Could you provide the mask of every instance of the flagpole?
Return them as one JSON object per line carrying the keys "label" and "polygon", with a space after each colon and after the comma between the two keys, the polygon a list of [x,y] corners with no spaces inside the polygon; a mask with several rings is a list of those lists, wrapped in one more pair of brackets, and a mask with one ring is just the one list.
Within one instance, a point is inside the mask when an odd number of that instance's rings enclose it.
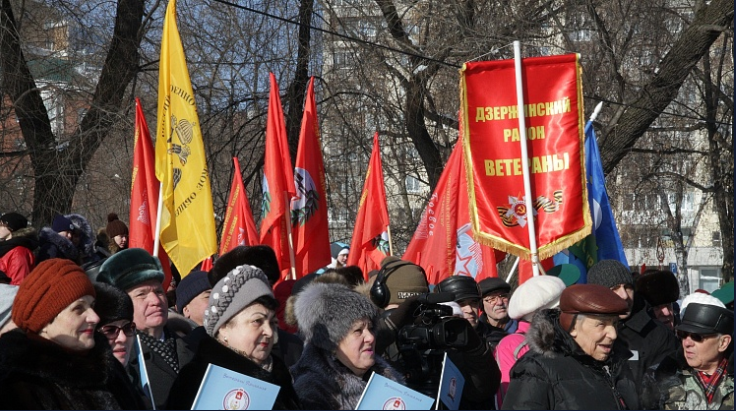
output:
{"label": "flagpole", "polygon": [[509,274],[506,279],[506,282],[509,283],[514,272],[517,268],[520,261],[520,257],[517,256],[517,257],[510,270]]}
{"label": "flagpole", "polygon": [[591,122],[595,121],[595,120],[597,117],[602,108],[603,103],[601,100],[596,106],[589,120]]}
{"label": "flagpole", "polygon": [[159,253],[160,235],[161,218],[163,203],[163,182],[160,182],[158,201],[157,208],[157,213],[155,229],[154,236],[153,250],[152,255],[157,258]]}
{"label": "flagpole", "polygon": [[291,203],[288,192],[284,191],[285,203],[287,207],[286,214],[284,217],[286,220],[286,224],[290,262],[291,268],[290,266],[291,279],[296,280],[296,276],[295,253],[293,244],[293,240],[291,224]]}
{"label": "flagpole", "polygon": [[387,231],[389,247],[389,255],[393,256],[392,238],[391,234],[390,225],[387,225]]}
{"label": "flagpole", "polygon": [[539,262],[535,228],[534,223],[533,208],[528,159],[526,128],[524,110],[523,84],[522,77],[522,66],[520,47],[520,43],[518,40],[513,42],[514,49],[515,73],[517,101],[518,118],[521,149],[521,165],[523,176],[525,195],[525,202],[528,233],[529,233],[530,255],[531,259],[533,276],[539,276]]}

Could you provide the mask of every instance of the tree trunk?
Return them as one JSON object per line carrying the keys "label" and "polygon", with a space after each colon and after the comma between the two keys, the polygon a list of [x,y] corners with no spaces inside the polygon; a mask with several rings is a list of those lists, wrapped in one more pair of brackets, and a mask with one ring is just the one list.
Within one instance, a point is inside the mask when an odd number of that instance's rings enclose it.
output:
{"label": "tree trunk", "polygon": [[605,173],[609,174],[628,153],[637,141],[677,95],[678,91],[693,68],[708,51],[713,43],[730,25],[734,16],[734,0],[713,0],[697,12],[693,21],[681,35],[658,66],[658,72],[654,77],[627,106],[622,106],[613,118],[619,119],[610,124],[602,134],[601,155]]}
{"label": "tree trunk", "polygon": [[0,12],[0,51],[3,57],[1,65],[8,92],[14,100],[14,106],[30,156],[35,175],[34,202],[32,216],[33,224],[38,227],[50,223],[56,213],[66,213],[70,211],[77,183],[95,152],[109,132],[122,105],[125,90],[138,71],[140,39],[139,34],[144,12],[144,0],[122,0],[118,2],[114,31],[106,59],[89,108],[81,123],[77,132],[70,136],[68,145],[58,145],[52,132],[47,112],[23,54],[16,23],[9,0],[3,0]]}
{"label": "tree trunk", "polygon": [[311,50],[310,44],[311,34],[311,18],[313,11],[313,0],[301,0],[299,10],[299,23],[297,63],[294,78],[289,87],[286,98],[288,106],[288,113],[286,121],[289,149],[293,164],[296,160],[299,139],[305,94],[309,79],[309,73],[308,73]]}

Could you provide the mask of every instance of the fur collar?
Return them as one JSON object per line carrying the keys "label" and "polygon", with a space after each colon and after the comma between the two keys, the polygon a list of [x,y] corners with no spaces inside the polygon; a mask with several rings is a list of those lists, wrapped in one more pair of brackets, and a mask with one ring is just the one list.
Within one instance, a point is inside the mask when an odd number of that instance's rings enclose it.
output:
{"label": "fur collar", "polygon": [[71,220],[79,232],[79,245],[76,247],[83,253],[83,257],[89,257],[94,251],[94,242],[96,238],[90,225],[87,220],[82,215],[76,214],[71,214],[64,216]]}
{"label": "fur collar", "polygon": [[[52,255],[49,254],[49,258],[65,258],[77,261],[79,255],[79,251],[69,239],[58,234],[49,227],[43,227],[39,233],[39,238],[42,249],[50,247],[49,245],[54,247],[58,250],[60,254]],[[42,244],[48,244],[45,246]]]}
{"label": "fur collar", "polygon": [[374,366],[362,377],[357,376],[335,358],[332,354],[317,347],[310,343],[307,343],[300,359],[291,369],[291,373],[294,377],[294,387],[299,394],[302,401],[302,405],[306,407],[329,404],[336,409],[353,409],[356,405],[372,372],[376,373],[405,385],[404,378],[381,357],[376,354]]}
{"label": "fur collar", "polygon": [[632,354],[622,345],[618,341],[614,342],[613,352],[605,364],[595,360],[587,354],[585,354],[570,334],[562,329],[559,324],[559,319],[560,311],[557,309],[546,309],[536,312],[534,315],[529,329],[526,334],[526,341],[529,346],[530,351],[538,353],[547,358],[553,358],[559,356],[571,356],[583,363],[601,363],[598,365],[608,365],[617,364],[627,360]]}
{"label": "fur collar", "polygon": [[0,241],[0,258],[18,246],[27,248],[28,250],[32,251],[38,247],[38,235],[34,227],[27,227],[14,231],[11,239],[4,241]]}
{"label": "fur collar", "polygon": [[3,335],[0,339],[0,381],[10,378],[15,374],[26,375],[45,380],[64,386],[82,388],[89,388],[102,387],[111,381],[116,361],[104,336],[95,332],[95,347],[91,350],[82,354],[71,352],[54,343],[37,336],[30,335],[17,329]]}

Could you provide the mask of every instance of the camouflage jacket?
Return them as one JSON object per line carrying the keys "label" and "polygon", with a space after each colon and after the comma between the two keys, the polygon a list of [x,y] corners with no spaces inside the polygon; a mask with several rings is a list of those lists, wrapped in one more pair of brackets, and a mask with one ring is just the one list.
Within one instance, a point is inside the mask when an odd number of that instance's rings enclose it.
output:
{"label": "camouflage jacket", "polygon": [[[656,390],[660,409],[671,410],[734,410],[734,381],[733,374],[724,375],[714,395],[713,400],[709,405],[706,400],[704,388],[688,366],[665,375],[660,374],[656,376]],[[651,373],[646,380],[653,382]]]}

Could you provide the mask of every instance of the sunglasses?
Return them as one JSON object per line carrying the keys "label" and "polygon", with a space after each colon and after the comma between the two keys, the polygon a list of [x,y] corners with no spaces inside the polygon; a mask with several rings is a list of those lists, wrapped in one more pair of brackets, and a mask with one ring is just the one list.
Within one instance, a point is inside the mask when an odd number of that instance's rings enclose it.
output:
{"label": "sunglasses", "polygon": [[693,342],[699,343],[712,336],[716,334],[705,334],[693,333],[682,331],[676,331],[677,336],[680,340],[684,340],[688,337],[690,337]]}
{"label": "sunglasses", "polygon": [[135,335],[136,328],[135,323],[132,322],[120,327],[113,325],[108,325],[100,327],[99,331],[109,339],[113,339],[117,338],[121,330],[126,336],[131,337]]}

